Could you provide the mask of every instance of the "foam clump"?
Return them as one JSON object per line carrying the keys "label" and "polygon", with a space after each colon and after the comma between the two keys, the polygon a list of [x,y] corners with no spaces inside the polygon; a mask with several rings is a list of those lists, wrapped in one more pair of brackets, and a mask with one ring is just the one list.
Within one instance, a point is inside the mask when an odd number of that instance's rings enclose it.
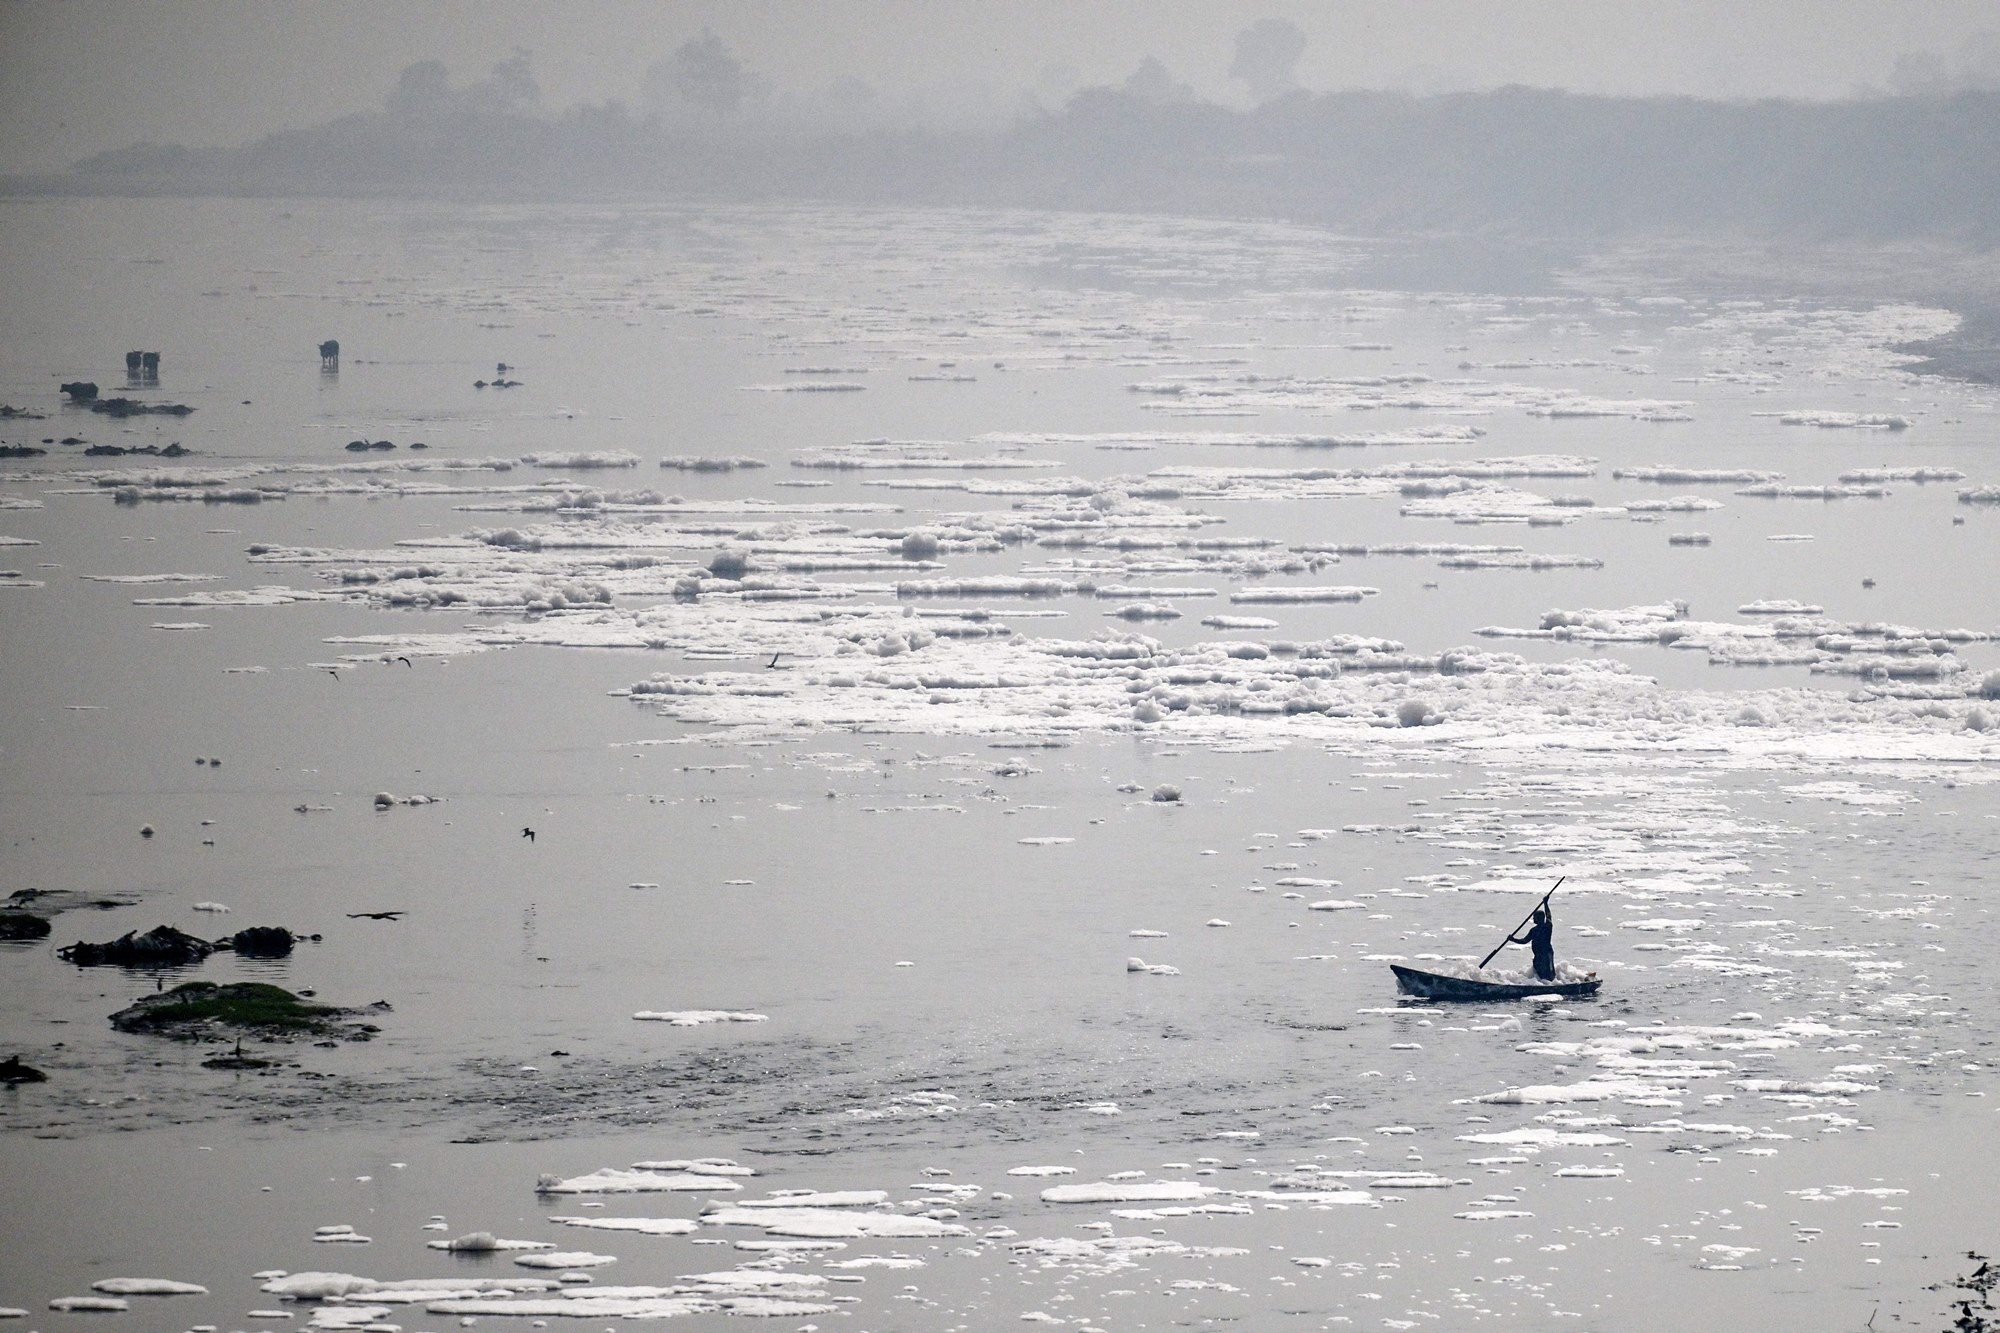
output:
{"label": "foam clump", "polygon": [[736,1191],[742,1188],[736,1181],[722,1175],[711,1175],[685,1171],[658,1171],[639,1169],[604,1168],[586,1175],[568,1178],[543,1174],[535,1188],[539,1194],[569,1194]]}
{"label": "foam clump", "polygon": [[752,1023],[769,1021],[766,1015],[745,1011],[709,1010],[684,1010],[680,1011],[639,1011],[632,1014],[635,1020],[664,1022],[676,1026],[696,1026],[717,1023]]}
{"label": "foam clump", "polygon": [[469,1233],[447,1240],[427,1241],[428,1248],[454,1253],[478,1254],[511,1251],[550,1250],[556,1248],[549,1242],[500,1239],[490,1232],[482,1231]]}
{"label": "foam clump", "polygon": [[372,1238],[358,1232],[351,1224],[331,1224],[315,1228],[312,1240],[316,1243],[347,1244],[372,1244]]}
{"label": "foam clump", "polygon": [[1905,481],[1926,484],[1935,482],[1964,480],[1965,474],[1956,468],[1946,468],[1915,466],[1911,467],[1878,467],[1845,470],[1837,478],[1844,484],[1876,484],[1894,481]]}
{"label": "foam clump", "polygon": [[1879,1084],[1833,1079],[1817,1080],[1750,1079],[1738,1081],[1733,1085],[1746,1091],[1770,1094],[1816,1096],[1843,1096],[1879,1090]]}
{"label": "foam clump", "polygon": [[1887,488],[1879,485],[1781,485],[1768,483],[1736,490],[1735,495],[1755,498],[1836,500],[1854,498],[1885,498],[1893,493]]}
{"label": "foam clump", "polygon": [[1501,1105],[1558,1105],[1628,1099],[1655,1099],[1672,1096],[1680,1089],[1670,1084],[1604,1075],[1567,1085],[1529,1085],[1459,1100],[1470,1103]]}
{"label": "foam clump", "polygon": [[691,1220],[677,1218],[552,1216],[549,1221],[556,1224],[587,1229],[629,1232],[648,1235],[669,1236],[690,1234],[697,1230],[697,1224]]}
{"label": "foam clump", "polygon": [[767,1235],[808,1239],[916,1239],[968,1236],[971,1229],[958,1224],[928,1216],[830,1207],[745,1207],[726,1205],[708,1208],[700,1219],[703,1226],[741,1226],[762,1229]]}
{"label": "foam clump", "polygon": [[1284,604],[1357,603],[1368,597],[1378,595],[1379,589],[1361,586],[1277,586],[1240,589],[1230,594],[1230,602],[1240,604]]}
{"label": "foam clump", "polygon": [[696,1295],[702,1288],[620,1288],[566,1292],[555,1298],[491,1298],[438,1300],[426,1306],[428,1313],[476,1318],[489,1315],[522,1317],[657,1320],[702,1314],[726,1314],[759,1317],[801,1317],[832,1314],[840,1311],[840,1306],[757,1294],[730,1295],[720,1290]]}
{"label": "foam clump", "polygon": [[1637,480],[1679,485],[1704,483],[1750,485],[1783,480],[1785,474],[1751,469],[1701,469],[1670,465],[1656,465],[1642,467],[1613,469],[1612,478],[1619,480]]}
{"label": "foam clump", "polygon": [[1459,1141],[1510,1146],[1526,1152],[1536,1152],[1546,1148],[1559,1146],[1582,1147],[1606,1147],[1619,1145],[1627,1141],[1616,1136],[1597,1132],[1566,1130],[1537,1124],[1508,1131],[1484,1132],[1457,1136]]}
{"label": "foam clump", "polygon": [[665,469],[703,473],[710,472],[726,472],[748,469],[759,469],[769,466],[763,460],[746,456],[698,456],[677,455],[661,457],[660,466]]}
{"label": "foam clump", "polygon": [[1217,1188],[1190,1182],[1168,1181],[1108,1181],[1052,1186],[1041,1191],[1042,1201],[1054,1203],[1194,1202],[1222,1193]]}
{"label": "foam clump", "polygon": [[1420,699],[1406,699],[1396,705],[1395,714],[1398,725],[1405,727],[1416,727],[1436,724],[1442,720],[1430,703]]}
{"label": "foam clump", "polygon": [[1880,413],[1864,413],[1824,410],[1807,410],[1780,413],[1778,419],[1786,425],[1803,425],[1827,429],[1873,429],[1899,431],[1909,428],[1912,423],[1908,418],[1899,415]]}
{"label": "foam clump", "polygon": [[94,1281],[91,1285],[92,1290],[111,1296],[151,1295],[156,1296],[187,1295],[208,1295],[208,1288],[197,1284],[159,1278],[111,1278]]}
{"label": "foam clump", "polygon": [[706,1176],[725,1177],[751,1177],[758,1174],[757,1169],[737,1163],[734,1159],[721,1157],[702,1157],[690,1159],[669,1159],[641,1161],[632,1164],[634,1169],[661,1172],[684,1172]]}
{"label": "foam clump", "polygon": [[544,1253],[540,1252],[523,1254],[514,1258],[513,1262],[517,1265],[530,1268],[552,1270],[567,1270],[606,1266],[617,1262],[616,1256],[605,1255],[584,1251],[560,1251]]}
{"label": "foam clump", "polygon": [[311,1271],[287,1275],[280,1273],[267,1277],[259,1290],[287,1301],[345,1301],[355,1297],[391,1303],[415,1304],[442,1298],[549,1291],[557,1285],[552,1279],[527,1277],[489,1278],[442,1277],[417,1279],[382,1280],[335,1272]]}
{"label": "foam clump", "polygon": [[750,1209],[763,1208],[780,1208],[791,1209],[808,1207],[837,1208],[880,1206],[888,1202],[888,1192],[880,1190],[813,1191],[800,1189],[783,1191],[768,1198],[738,1200],[731,1206]]}
{"label": "foam clump", "polygon": [[624,451],[546,451],[521,455],[518,461],[520,465],[550,469],[616,469],[637,467],[641,461],[636,454]]}

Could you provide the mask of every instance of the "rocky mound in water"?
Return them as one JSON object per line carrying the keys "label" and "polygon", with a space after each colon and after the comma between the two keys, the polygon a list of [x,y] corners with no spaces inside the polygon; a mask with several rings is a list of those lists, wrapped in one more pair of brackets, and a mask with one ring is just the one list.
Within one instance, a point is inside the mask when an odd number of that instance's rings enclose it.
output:
{"label": "rocky mound in water", "polygon": [[129,932],[115,940],[99,943],[82,941],[58,950],[58,957],[77,966],[176,967],[199,963],[217,950],[233,950],[244,957],[275,958],[288,956],[297,940],[317,937],[298,935],[283,927],[265,926],[250,927],[217,941],[204,940],[163,924],[146,933]]}
{"label": "rocky mound in water", "polygon": [[0,908],[0,940],[28,940],[46,938],[51,932],[50,922],[45,918],[29,913]]}
{"label": "rocky mound in water", "polygon": [[367,1041],[379,1028],[352,1020],[357,1011],[315,1003],[274,985],[249,982],[225,984],[189,982],[160,994],[147,996],[111,1016],[112,1025],[122,1032],[161,1035],[187,1040],[212,1035],[218,1027],[240,1029],[268,1037],[332,1037]]}

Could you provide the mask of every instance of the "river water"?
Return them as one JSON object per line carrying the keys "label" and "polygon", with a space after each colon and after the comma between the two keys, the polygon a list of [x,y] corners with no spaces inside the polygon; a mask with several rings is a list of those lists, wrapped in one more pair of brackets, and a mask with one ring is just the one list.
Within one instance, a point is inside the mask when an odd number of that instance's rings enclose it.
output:
{"label": "river water", "polygon": [[[864,1330],[1439,1327],[1942,1327],[1946,1282],[1993,1248],[1994,873],[2000,724],[1993,389],[1909,374],[1898,344],[1950,333],[1951,310],[1555,280],[1531,294],[1374,289],[1383,246],[1276,224],[1038,214],[697,207],[510,208],[330,201],[7,200],[0,375],[0,442],[46,450],[0,463],[0,889],[55,917],[50,941],[0,946],[0,1045],[50,1077],[0,1093],[0,1302],[43,1328],[110,1318],[149,1328],[735,1325]],[[371,1011],[366,1043],[245,1043],[270,1070],[206,1069],[233,1039],[180,1043],[113,1032],[107,1015],[163,983],[259,979]],[[1478,961],[1557,879],[1558,955],[1605,979],[1596,1000],[1447,1007],[1399,999],[1387,963]],[[320,936],[277,963],[219,957],[172,977],[62,965],[53,946],[167,924],[207,937],[262,924]],[[60,402],[74,379],[191,414],[105,417]],[[162,352],[158,383],[125,384],[127,346]],[[122,1316],[50,1308],[73,1299],[126,1302]],[[83,453],[181,444],[184,457]],[[430,1248],[478,1232],[499,1250]]]}

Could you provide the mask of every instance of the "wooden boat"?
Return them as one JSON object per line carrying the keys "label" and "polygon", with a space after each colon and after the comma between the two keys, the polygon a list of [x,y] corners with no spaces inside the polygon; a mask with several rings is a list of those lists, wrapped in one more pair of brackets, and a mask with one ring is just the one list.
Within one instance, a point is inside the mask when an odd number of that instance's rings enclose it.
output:
{"label": "wooden boat", "polygon": [[1489,982],[1427,972],[1391,963],[1391,968],[1401,989],[1408,994],[1429,999],[1461,1001],[1499,1001],[1546,995],[1577,998],[1595,995],[1603,981],[1593,976],[1583,981],[1515,984]]}

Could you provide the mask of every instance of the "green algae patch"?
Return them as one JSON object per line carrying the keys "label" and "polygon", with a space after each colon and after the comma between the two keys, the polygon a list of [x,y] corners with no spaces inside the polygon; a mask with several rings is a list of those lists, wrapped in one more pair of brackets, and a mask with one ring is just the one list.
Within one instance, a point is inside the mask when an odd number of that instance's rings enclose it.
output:
{"label": "green algae patch", "polygon": [[351,1011],[309,1001],[274,985],[251,982],[223,984],[194,981],[145,998],[111,1016],[111,1024],[120,1031],[190,1039],[207,1034],[217,1027],[244,1029],[270,1036],[362,1036],[341,1022]]}

